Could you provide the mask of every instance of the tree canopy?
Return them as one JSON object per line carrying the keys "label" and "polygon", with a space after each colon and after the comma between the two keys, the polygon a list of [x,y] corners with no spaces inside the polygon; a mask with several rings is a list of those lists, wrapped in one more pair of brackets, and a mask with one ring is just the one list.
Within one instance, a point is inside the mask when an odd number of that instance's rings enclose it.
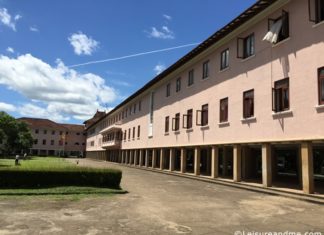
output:
{"label": "tree canopy", "polygon": [[30,130],[27,124],[24,122],[17,120],[11,116],[4,112],[0,112],[0,153],[7,154],[11,154],[19,151],[26,151],[33,146],[33,138]]}

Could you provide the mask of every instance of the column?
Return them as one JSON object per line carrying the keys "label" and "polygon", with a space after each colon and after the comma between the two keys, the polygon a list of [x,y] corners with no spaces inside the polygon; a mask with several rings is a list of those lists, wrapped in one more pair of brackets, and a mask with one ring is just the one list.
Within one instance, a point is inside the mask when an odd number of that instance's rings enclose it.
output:
{"label": "column", "polygon": [[175,149],[173,148],[171,149],[170,150],[170,171],[174,171],[175,167]]}
{"label": "column", "polygon": [[241,181],[242,170],[242,166],[241,168],[242,163],[241,146],[239,145],[234,145],[233,150],[233,178],[234,182],[238,182]]}
{"label": "column", "polygon": [[163,170],[164,160],[164,154],[165,156],[164,152],[165,153],[164,149],[160,149],[160,170]]}
{"label": "column", "polygon": [[217,178],[219,174],[218,170],[219,160],[218,162],[219,156],[219,150],[217,146],[212,146],[211,161],[212,161],[211,176],[213,178]]}
{"label": "column", "polygon": [[262,178],[263,186],[266,187],[271,187],[272,185],[272,160],[271,145],[267,143],[262,145]]}
{"label": "column", "polygon": [[200,175],[200,162],[201,156],[200,147],[195,147],[195,151],[194,156],[195,159],[194,172],[195,175]]}
{"label": "column", "polygon": [[149,151],[147,148],[145,151],[145,167],[148,167],[149,163],[149,155],[148,157],[149,153]]}
{"label": "column", "polygon": [[155,168],[156,166],[156,150],[154,149],[152,149],[152,168]]}
{"label": "column", "polygon": [[126,151],[122,150],[121,157],[121,163],[124,164],[125,160],[125,152]]}
{"label": "column", "polygon": [[181,148],[181,158],[180,156],[181,160],[181,169],[180,167],[181,173],[185,173],[186,171],[186,162],[187,158],[186,154],[186,150],[185,148]]}
{"label": "column", "polygon": [[134,166],[136,166],[136,164],[138,161],[137,150],[133,150],[134,152],[133,156],[134,154]]}
{"label": "column", "polygon": [[139,165],[140,167],[143,166],[143,151],[141,148],[139,151]]}
{"label": "column", "polygon": [[313,163],[312,146],[310,142],[303,142],[301,145],[301,154],[302,174],[302,182],[303,192],[307,194],[311,194],[314,193],[314,180]]}

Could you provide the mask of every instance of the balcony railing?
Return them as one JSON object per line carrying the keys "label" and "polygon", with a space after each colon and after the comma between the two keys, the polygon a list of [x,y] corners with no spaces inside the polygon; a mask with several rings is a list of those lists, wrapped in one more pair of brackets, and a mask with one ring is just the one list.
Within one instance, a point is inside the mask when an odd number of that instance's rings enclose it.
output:
{"label": "balcony railing", "polygon": [[115,130],[121,130],[121,124],[123,123],[119,122],[116,122],[116,123],[105,128],[98,133],[102,134]]}
{"label": "balcony railing", "polygon": [[119,140],[110,140],[112,141],[103,142],[102,144],[102,148],[119,148],[121,144],[121,141]]}

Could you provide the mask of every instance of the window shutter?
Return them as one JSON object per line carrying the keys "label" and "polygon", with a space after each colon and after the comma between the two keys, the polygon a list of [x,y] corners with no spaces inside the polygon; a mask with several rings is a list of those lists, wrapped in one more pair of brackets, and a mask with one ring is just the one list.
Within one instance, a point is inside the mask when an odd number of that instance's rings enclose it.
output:
{"label": "window shutter", "polygon": [[175,126],[176,118],[172,118],[172,131],[175,131]]}
{"label": "window shutter", "polygon": [[188,125],[187,121],[188,119],[188,115],[184,114],[183,116],[183,120],[182,124],[183,122],[183,127],[184,129],[188,129]]}
{"label": "window shutter", "polygon": [[273,112],[277,112],[277,108],[275,107],[277,107],[276,102],[277,101],[276,94],[276,89],[274,88],[272,88],[272,110]]}
{"label": "window shutter", "polygon": [[278,88],[277,90],[276,88],[276,112],[282,111],[283,109],[283,105],[282,88]]}
{"label": "window shutter", "polygon": [[289,36],[289,13],[283,10],[282,13],[282,35],[284,38],[288,38]]}
{"label": "window shutter", "polygon": [[243,59],[244,57],[244,39],[242,38],[237,38],[237,58]]}
{"label": "window shutter", "polygon": [[244,98],[243,111],[243,118],[247,118],[249,116],[248,114],[249,106],[248,108],[249,104],[249,101],[248,103],[249,99],[248,98]]}
{"label": "window shutter", "polygon": [[196,124],[197,126],[201,126],[202,124],[201,115],[202,117],[201,113],[202,115],[202,111],[201,110],[197,110],[196,113]]}
{"label": "window shutter", "polygon": [[309,21],[314,22],[316,22],[316,4],[318,0],[308,0],[309,14]]}

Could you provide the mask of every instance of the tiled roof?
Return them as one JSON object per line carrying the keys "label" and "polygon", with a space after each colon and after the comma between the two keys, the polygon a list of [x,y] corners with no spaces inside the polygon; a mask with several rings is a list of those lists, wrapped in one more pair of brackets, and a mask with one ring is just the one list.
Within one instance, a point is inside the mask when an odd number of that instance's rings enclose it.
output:
{"label": "tiled roof", "polygon": [[24,117],[16,119],[18,120],[26,122],[27,124],[35,128],[39,128],[40,127],[58,130],[69,131],[78,132],[82,133],[84,130],[84,125],[68,124],[62,124],[54,122],[48,119],[32,118]]}

